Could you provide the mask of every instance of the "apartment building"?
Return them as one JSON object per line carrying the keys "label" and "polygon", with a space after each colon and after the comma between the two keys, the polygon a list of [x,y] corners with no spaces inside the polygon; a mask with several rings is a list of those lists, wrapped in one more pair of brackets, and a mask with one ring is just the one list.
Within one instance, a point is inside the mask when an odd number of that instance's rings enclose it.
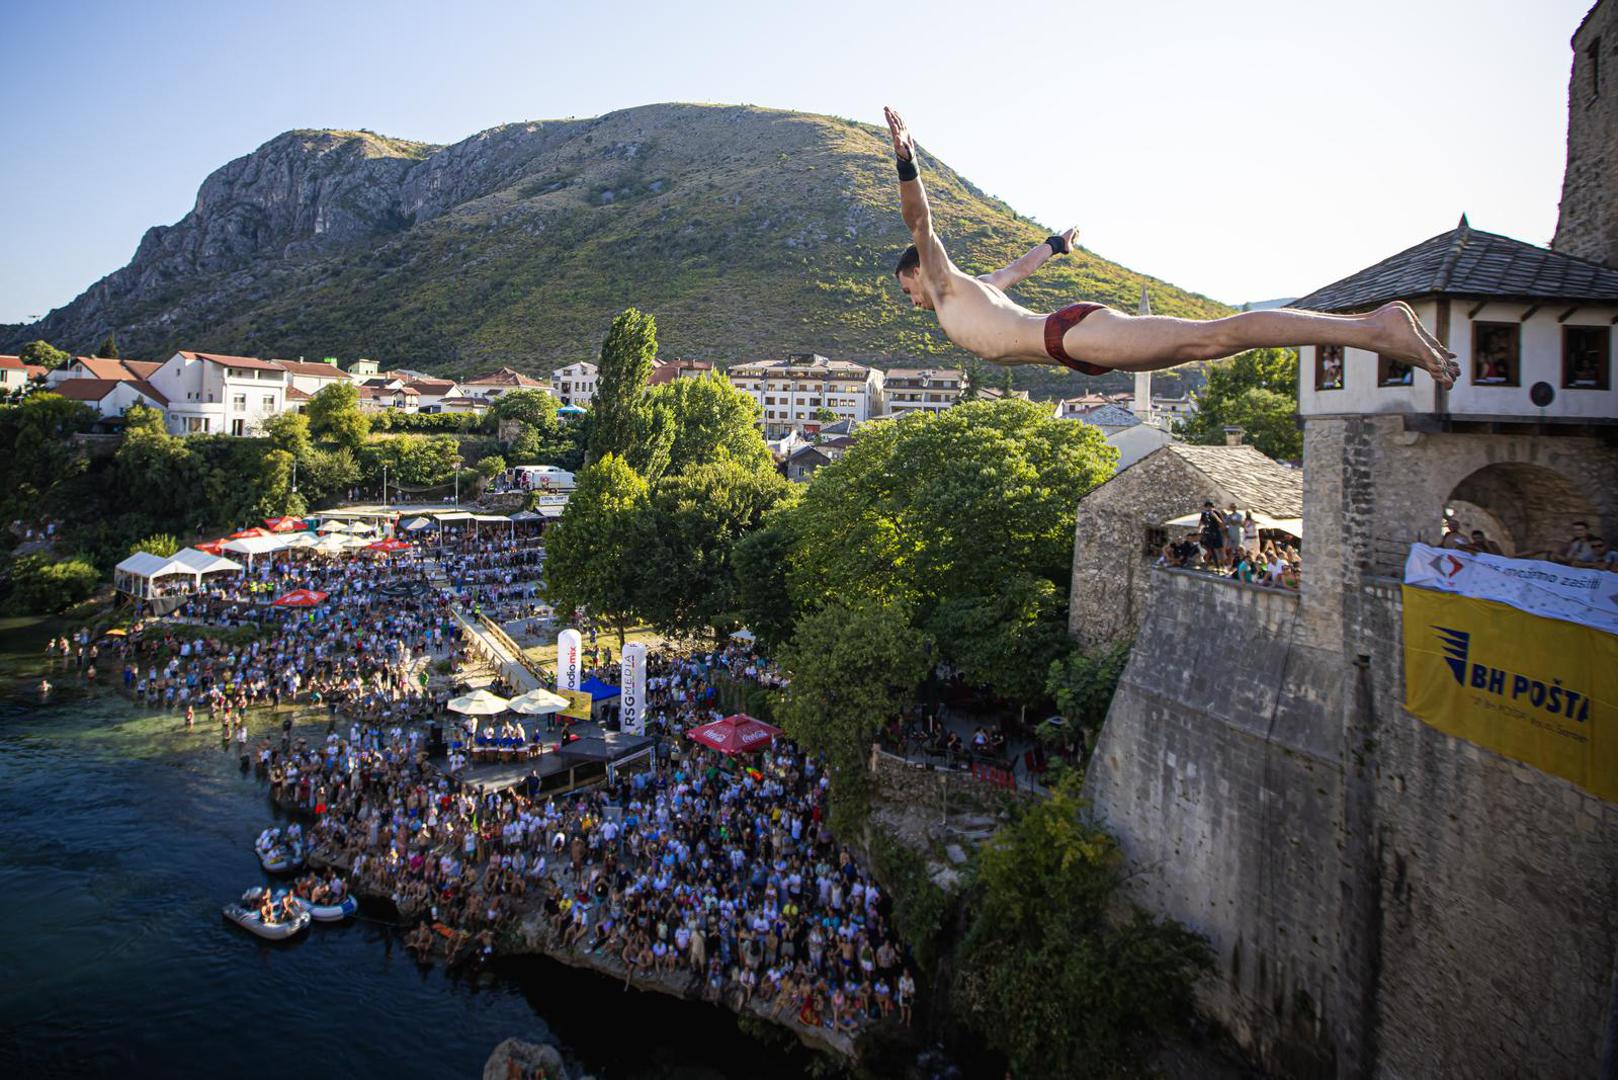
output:
{"label": "apartment building", "polygon": [[584,361],[553,370],[551,377],[552,391],[565,406],[589,407],[597,386],[598,368],[594,363]]}
{"label": "apartment building", "polygon": [[902,415],[915,412],[940,412],[951,407],[959,401],[964,386],[963,373],[955,369],[917,369],[895,368],[885,372],[883,393],[887,414]]}
{"label": "apartment building", "polygon": [[286,410],[290,374],[280,363],[257,358],[179,351],[153,371],[147,381],[169,402],[166,414],[168,430],[175,434],[213,433],[239,436],[259,434],[263,421]]}
{"label": "apartment building", "polygon": [[817,354],[800,354],[776,361],[762,361],[734,366],[727,373],[730,383],[759,402],[765,439],[778,439],[792,429],[813,434],[820,430],[828,413],[839,420],[864,421],[883,412],[885,376],[878,370],[848,361],[832,360]]}

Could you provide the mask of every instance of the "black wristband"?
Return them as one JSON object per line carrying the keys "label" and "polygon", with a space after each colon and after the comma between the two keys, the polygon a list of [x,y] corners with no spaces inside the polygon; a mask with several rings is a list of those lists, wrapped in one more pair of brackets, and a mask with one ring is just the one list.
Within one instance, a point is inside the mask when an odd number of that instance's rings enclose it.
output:
{"label": "black wristband", "polygon": [[916,180],[919,172],[914,159],[896,158],[896,166],[900,181]]}
{"label": "black wristband", "polygon": [[1054,254],[1060,255],[1069,253],[1071,249],[1065,238],[1060,235],[1052,235],[1045,241],[1051,248]]}

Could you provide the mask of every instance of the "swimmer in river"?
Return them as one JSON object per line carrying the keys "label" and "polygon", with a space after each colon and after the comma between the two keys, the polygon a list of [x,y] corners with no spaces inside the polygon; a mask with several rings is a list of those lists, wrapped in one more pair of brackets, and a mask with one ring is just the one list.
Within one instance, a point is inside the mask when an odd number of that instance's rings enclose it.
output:
{"label": "swimmer in river", "polygon": [[897,261],[896,277],[915,307],[935,311],[941,328],[953,343],[986,360],[1002,365],[1055,364],[1093,376],[1110,370],[1147,371],[1229,356],[1249,349],[1309,345],[1344,346],[1381,354],[1425,370],[1441,387],[1451,387],[1460,370],[1454,355],[1424,328],[1407,303],[1393,302],[1361,315],[1333,315],[1290,309],[1252,311],[1212,320],[1128,315],[1095,303],[1075,303],[1047,316],[1033,312],[1012,301],[1004,291],[1032,274],[1053,256],[1069,252],[1076,230],[1054,235],[1002,269],[974,277],[955,267],[934,230],[927,198],[919,176],[914,139],[902,118],[889,107],[884,111],[897,158],[902,216],[914,242]]}

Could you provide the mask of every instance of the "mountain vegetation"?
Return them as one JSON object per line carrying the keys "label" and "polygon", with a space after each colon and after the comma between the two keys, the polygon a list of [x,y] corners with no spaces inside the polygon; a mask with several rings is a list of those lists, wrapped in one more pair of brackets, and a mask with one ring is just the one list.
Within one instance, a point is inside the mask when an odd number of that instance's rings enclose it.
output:
{"label": "mountain vegetation", "polygon": [[[813,352],[885,366],[963,362],[928,313],[913,311],[892,280],[893,259],[907,241],[898,212],[887,137],[874,126],[833,117],[744,106],[660,104],[590,118],[507,124],[445,148],[352,131],[288,131],[206,178],[193,210],[177,223],[148,230],[132,261],[35,325],[0,327],[0,351],[42,338],[75,353],[112,341],[122,355],[158,359],[180,347],[250,355],[375,357],[386,365],[454,376],[505,364],[535,374],[593,355],[613,315],[633,303],[658,320],[665,355],[731,361]],[[922,151],[936,220],[955,260],[974,271],[989,270],[1019,255],[1049,233]],[[1212,317],[1228,308],[1078,249],[1023,284],[1014,295],[1037,311],[1083,298],[1133,310],[1145,284],[1157,313]],[[1077,393],[1097,385],[1052,368],[1018,370],[1018,385],[1049,393]]]}

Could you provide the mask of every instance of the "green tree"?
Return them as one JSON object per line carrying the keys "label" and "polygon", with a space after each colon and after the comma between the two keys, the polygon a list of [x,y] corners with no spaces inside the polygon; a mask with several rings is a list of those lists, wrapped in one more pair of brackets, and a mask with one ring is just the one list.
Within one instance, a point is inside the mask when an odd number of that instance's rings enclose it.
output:
{"label": "green tree", "polygon": [[95,357],[116,359],[120,358],[119,350],[113,333],[109,332],[104,340],[98,347],[95,353]]}
{"label": "green tree", "polygon": [[1302,434],[1296,423],[1298,391],[1298,362],[1296,349],[1259,349],[1241,353],[1229,360],[1207,366],[1207,382],[1196,394],[1197,410],[1177,425],[1177,432],[1194,444],[1223,445],[1227,426],[1242,426],[1253,446],[1266,455],[1279,460],[1299,460],[1302,455]]}
{"label": "green tree", "polygon": [[0,450],[6,451],[7,482],[0,490],[0,506],[4,506],[4,520],[38,521],[46,512],[62,518],[76,512],[77,498],[58,504],[57,497],[75,486],[73,482],[86,471],[87,458],[72,436],[88,430],[98,417],[92,408],[53,393],[39,392],[28,395],[17,405],[0,409]]}
{"label": "green tree", "polygon": [[1138,908],[1116,916],[1125,863],[1115,840],[1088,820],[1079,794],[1080,774],[1062,769],[1048,799],[1015,805],[1012,817],[981,851],[972,922],[959,957],[956,996],[968,1019],[989,1044],[1008,1056],[1014,1076],[1091,1078],[1134,1074],[1152,1038],[1184,1029],[1192,1014],[1194,982],[1213,965],[1205,940],[1171,920],[1159,920]]}
{"label": "green tree", "polygon": [[358,388],[351,382],[337,382],[324,387],[312,396],[304,410],[311,432],[315,437],[329,440],[356,453],[363,447],[370,428],[369,419],[360,409]]}
{"label": "green tree", "polygon": [[349,490],[361,482],[361,474],[355,455],[346,448],[327,449],[315,448],[300,465],[299,490],[312,506],[331,500],[344,497]]}
{"label": "green tree", "polygon": [[1047,673],[1045,690],[1069,725],[1062,741],[1071,743],[1082,735],[1091,746],[1106,717],[1131,651],[1132,642],[1125,640],[1094,653],[1086,653],[1076,648],[1051,663]]}
{"label": "green tree", "polygon": [[124,430],[126,436],[137,433],[158,434],[168,434],[163,413],[155,408],[136,403],[130,406],[124,413],[125,426]]}
{"label": "green tree", "polygon": [[591,461],[615,454],[627,460],[632,459],[636,433],[642,422],[639,415],[644,408],[644,391],[656,358],[657,346],[655,319],[631,307],[615,318],[603,343],[599,365],[597,388],[592,399],[593,430],[589,447]]}
{"label": "green tree", "polygon": [[757,402],[715,372],[701,377],[677,379],[652,389],[646,397],[650,407],[667,406],[672,426],[668,470],[675,473],[694,466],[730,460],[750,469],[773,469],[773,461],[757,425],[760,415]]}
{"label": "green tree", "polygon": [[300,462],[307,458],[314,448],[308,415],[296,412],[284,412],[266,419],[262,424],[263,433],[273,447],[287,452]]}
{"label": "green tree", "polygon": [[854,830],[863,825],[869,800],[868,759],[877,730],[914,699],[915,692],[929,667],[929,648],[923,635],[912,627],[910,614],[897,604],[866,603],[853,608],[834,603],[801,619],[781,660],[792,681],[782,696],[778,713],[788,734],[799,743],[826,757],[831,776],[832,822],[840,831]]}
{"label": "green tree", "polygon": [[817,473],[792,517],[794,543],[787,572],[794,606],[804,612],[831,603],[893,602],[913,612],[917,628],[939,643],[944,659],[959,668],[968,680],[1017,701],[1030,702],[1042,695],[1045,671],[1063,648],[1072,556],[1074,507],[1081,497],[1111,474],[1118,454],[1093,427],[1054,420],[1045,406],[1014,400],[963,404],[939,414],[870,427],[842,458]]}
{"label": "green tree", "polygon": [[636,569],[642,553],[649,493],[647,484],[620,456],[610,453],[582,470],[563,514],[549,535],[545,571],[547,592],[553,603],[564,612],[582,606],[616,627],[621,647],[629,620],[634,616],[639,579]]}
{"label": "green tree", "polygon": [[19,352],[19,358],[23,363],[42,366],[49,370],[54,370],[70,363],[72,358],[69,352],[56,348],[44,340],[36,340],[23,346]]}
{"label": "green tree", "polygon": [[731,560],[736,580],[736,615],[739,622],[756,635],[760,648],[768,655],[777,656],[792,637],[799,612],[793,600],[788,578],[788,567],[795,543],[791,522],[791,503],[786,503],[767,516],[760,528],[736,541]]}
{"label": "green tree", "polygon": [[81,557],[60,559],[40,553],[32,553],[16,560],[12,565],[10,578],[11,586],[10,608],[19,614],[55,614],[89,597],[101,582],[101,575],[93,563]]}
{"label": "green tree", "polygon": [[489,412],[498,421],[517,421],[540,429],[547,435],[553,434],[557,428],[559,403],[553,395],[537,389],[517,389],[501,395],[490,408]]}
{"label": "green tree", "polygon": [[149,536],[133,544],[129,549],[128,554],[147,553],[162,557],[172,556],[179,551],[181,546],[178,540],[174,535],[166,533],[157,533]]}
{"label": "green tree", "polygon": [[302,495],[292,488],[294,456],[286,450],[270,449],[263,454],[258,472],[258,502],[254,509],[257,517],[301,516],[306,510],[307,505]]}
{"label": "green tree", "polygon": [[709,628],[720,631],[735,626],[739,601],[737,576],[732,563],[736,543],[758,527],[765,515],[793,494],[792,485],[772,469],[754,469],[728,458],[662,477],[652,490],[641,553],[636,562],[637,612],[660,629],[672,633],[692,633]]}
{"label": "green tree", "polygon": [[959,400],[965,402],[978,400],[986,383],[987,372],[985,363],[976,357],[968,357],[963,366],[962,389]]}

